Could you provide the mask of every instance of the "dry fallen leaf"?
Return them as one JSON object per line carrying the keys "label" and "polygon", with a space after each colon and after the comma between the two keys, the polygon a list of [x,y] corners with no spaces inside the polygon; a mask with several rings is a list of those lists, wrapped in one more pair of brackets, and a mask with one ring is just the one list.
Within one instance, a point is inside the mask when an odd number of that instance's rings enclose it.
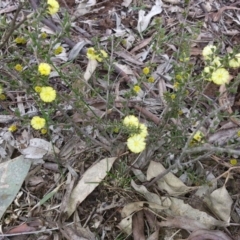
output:
{"label": "dry fallen leaf", "polygon": [[[181,180],[171,173],[168,173],[162,178],[157,181],[158,187],[162,190],[163,190],[167,191],[170,195],[175,196],[177,196],[188,192],[189,191],[190,191],[194,188],[188,187],[181,181]],[[147,171],[147,180],[150,180],[166,170],[161,163],[157,162],[151,161]]]}
{"label": "dry fallen leaf", "polygon": [[186,239],[189,240],[207,240],[205,239],[214,240],[232,240],[232,238],[231,238],[223,232],[222,231],[214,230],[216,231],[203,230],[199,230],[190,234],[190,236]]}
{"label": "dry fallen leaf", "polygon": [[75,188],[73,190],[69,200],[67,208],[65,211],[67,212],[68,216],[71,216],[72,214],[75,210],[77,206],[78,205],[95,189],[104,178],[109,170],[110,170],[114,162],[117,158],[118,157],[113,157],[111,158],[105,158],[103,159],[99,162],[92,166],[85,172]]}
{"label": "dry fallen leaf", "polygon": [[213,210],[216,215],[224,221],[229,223],[230,219],[231,208],[233,201],[228,192],[225,186],[225,185],[220,188],[217,189],[210,194],[210,197],[211,205],[209,205],[209,208]]}
{"label": "dry fallen leaf", "polygon": [[140,33],[147,29],[148,26],[150,22],[152,17],[156,15],[161,13],[162,11],[162,1],[160,0],[156,0],[155,4],[152,8],[150,12],[145,16],[145,11],[140,9],[139,14],[137,29],[139,33]]}
{"label": "dry fallen leaf", "polygon": [[20,151],[26,158],[33,159],[41,159],[45,156],[52,154],[56,154],[59,153],[59,149],[58,149],[52,145],[52,143],[47,141],[43,139],[38,138],[35,138],[31,139],[28,147],[24,149],[20,150]]}

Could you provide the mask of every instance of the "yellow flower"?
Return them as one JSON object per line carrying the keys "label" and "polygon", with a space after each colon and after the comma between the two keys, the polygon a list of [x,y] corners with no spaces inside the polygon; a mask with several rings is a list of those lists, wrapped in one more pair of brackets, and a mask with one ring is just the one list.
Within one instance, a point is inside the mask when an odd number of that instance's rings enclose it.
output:
{"label": "yellow flower", "polygon": [[42,91],[42,87],[40,86],[35,86],[34,90],[36,91],[34,92],[40,93]]}
{"label": "yellow flower", "polygon": [[139,123],[139,122],[138,118],[133,115],[129,115],[125,117],[123,121],[123,124],[126,126],[131,126],[129,127],[134,126],[138,127]]}
{"label": "yellow flower", "polygon": [[150,76],[148,79],[149,84],[150,83],[154,83],[155,80],[153,76]]}
{"label": "yellow flower", "polygon": [[42,129],[45,125],[46,124],[46,120],[45,119],[38,116],[34,116],[31,121],[31,125],[34,129],[38,130]]}
{"label": "yellow flower", "polygon": [[191,59],[190,58],[186,52],[182,52],[184,53],[181,55],[179,60],[182,62],[187,62]]}
{"label": "yellow flower", "polygon": [[107,52],[103,50],[100,50],[100,52],[103,58],[107,58],[108,56]]}
{"label": "yellow flower", "polygon": [[6,95],[4,94],[0,94],[0,100],[5,100],[6,99]]}
{"label": "yellow flower", "polygon": [[134,153],[139,153],[143,151],[145,149],[146,145],[145,138],[143,137],[139,134],[138,135],[134,135],[128,138],[127,143],[128,148]]}
{"label": "yellow flower", "polygon": [[212,66],[216,67],[220,67],[221,65],[221,58],[219,57],[215,57],[211,63]]}
{"label": "yellow flower", "polygon": [[144,139],[148,134],[147,128],[145,124],[140,123],[139,126],[140,131],[139,135],[143,137]]}
{"label": "yellow flower", "polygon": [[41,134],[43,134],[43,135],[47,133],[48,132],[46,128],[42,128],[41,130]]}
{"label": "yellow flower", "polygon": [[92,60],[95,59],[95,51],[93,47],[91,47],[87,49],[87,57]]}
{"label": "yellow flower", "polygon": [[58,12],[59,8],[59,3],[55,0],[47,0],[48,8],[48,13],[52,15]]}
{"label": "yellow flower", "polygon": [[214,68],[212,67],[206,66],[208,67],[204,67],[203,71],[203,75],[204,79],[208,81],[212,81],[211,76],[211,72],[212,72]]}
{"label": "yellow flower", "polygon": [[212,45],[208,45],[205,47],[204,48],[202,52],[202,54],[205,60],[207,60],[211,59],[211,56],[215,53],[216,49],[216,46]]}
{"label": "yellow flower", "polygon": [[135,85],[133,88],[133,91],[137,93],[139,93],[141,89],[139,85]]}
{"label": "yellow flower", "polygon": [[229,62],[229,66],[232,68],[236,68],[240,67],[240,53],[238,54],[237,55],[236,53],[235,58],[231,59]]}
{"label": "yellow flower", "polygon": [[17,130],[17,126],[16,125],[12,125],[7,129],[11,132],[13,132]]}
{"label": "yellow flower", "polygon": [[173,100],[177,97],[176,96],[175,94],[170,94],[171,99]]}
{"label": "yellow flower", "polygon": [[215,84],[220,85],[227,83],[230,77],[229,73],[226,69],[222,68],[220,68],[218,69],[212,73],[211,79]]}
{"label": "yellow flower", "polygon": [[178,111],[178,115],[181,115],[179,116],[183,115],[183,111],[181,109]]}
{"label": "yellow flower", "polygon": [[240,137],[240,129],[237,133],[237,136]]}
{"label": "yellow flower", "polygon": [[213,68],[208,66],[203,68],[205,69],[203,71],[206,73],[210,73]]}
{"label": "yellow flower", "polygon": [[240,66],[240,61],[239,61],[235,59],[231,59],[229,62],[229,66],[232,68],[239,68]]}
{"label": "yellow flower", "polygon": [[47,102],[53,102],[51,101],[55,100],[56,96],[56,91],[51,87],[42,87],[42,89],[40,93],[40,97],[42,101]]}
{"label": "yellow flower", "polygon": [[150,70],[148,67],[144,67],[146,68],[143,68],[142,73],[143,71],[144,76],[145,75],[149,74]]}
{"label": "yellow flower", "polygon": [[102,62],[103,58],[107,58],[108,56],[107,52],[103,50],[100,50],[100,54],[97,53],[93,47],[91,47],[87,49],[87,55],[88,59],[95,60],[99,61],[97,62]]}
{"label": "yellow flower", "polygon": [[51,70],[51,66],[49,64],[45,63],[40,63],[38,67],[38,72],[42,75],[48,76],[50,74]]}
{"label": "yellow flower", "polygon": [[16,71],[20,72],[24,69],[23,68],[21,64],[16,64],[18,65],[14,65],[16,66],[14,67]]}
{"label": "yellow flower", "polygon": [[197,141],[198,142],[200,142],[204,136],[204,135],[201,131],[197,131],[193,137],[193,139]]}
{"label": "yellow flower", "polygon": [[179,81],[183,80],[183,76],[179,74],[177,74],[175,78],[177,78],[175,79]]}
{"label": "yellow flower", "polygon": [[44,32],[42,34],[41,32],[41,37],[42,39],[46,39],[48,35]]}
{"label": "yellow flower", "polygon": [[179,89],[179,82],[175,82],[173,86],[174,89],[177,90]]}
{"label": "yellow flower", "polygon": [[229,160],[230,164],[234,166],[238,164],[238,163],[237,159],[231,159]]}
{"label": "yellow flower", "polygon": [[57,55],[61,54],[63,52],[64,48],[62,46],[58,46],[58,47],[54,49],[54,54]]}
{"label": "yellow flower", "polygon": [[23,37],[17,37],[14,41],[15,43],[20,44],[25,44],[27,42],[25,38]]}

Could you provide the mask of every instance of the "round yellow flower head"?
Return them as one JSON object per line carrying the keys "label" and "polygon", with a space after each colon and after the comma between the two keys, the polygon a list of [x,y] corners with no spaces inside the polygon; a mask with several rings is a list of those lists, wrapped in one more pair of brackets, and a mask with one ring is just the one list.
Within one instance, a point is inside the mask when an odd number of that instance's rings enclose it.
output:
{"label": "round yellow flower head", "polygon": [[208,66],[204,67],[204,71],[203,69],[204,73],[210,73],[210,71],[214,68]]}
{"label": "round yellow flower head", "polygon": [[206,60],[210,59],[212,55],[216,52],[216,46],[212,45],[208,45],[205,47],[204,48],[202,52],[202,54],[205,60]]}
{"label": "round yellow flower head", "polygon": [[220,68],[218,69],[212,73],[211,79],[215,84],[220,85],[224,84],[228,82],[230,77],[229,73],[226,69],[222,68]]}
{"label": "round yellow flower head", "polygon": [[234,68],[239,68],[240,66],[240,61],[239,61],[236,59],[231,59],[229,62],[229,67]]}
{"label": "round yellow flower head", "polygon": [[41,75],[48,76],[50,74],[51,70],[51,66],[49,64],[45,63],[40,63],[38,67],[38,71]]}
{"label": "round yellow flower head", "polygon": [[139,123],[139,122],[138,118],[133,115],[129,115],[125,117],[123,121],[123,124],[126,126],[134,126],[138,127]]}
{"label": "round yellow flower head", "polygon": [[20,44],[25,44],[27,42],[25,38],[23,37],[17,37],[14,41],[15,43]]}
{"label": "round yellow flower head", "polygon": [[139,125],[140,131],[139,135],[143,137],[144,138],[148,135],[148,131],[146,125],[141,123]]}
{"label": "round yellow flower head", "polygon": [[138,93],[142,90],[141,89],[139,85],[135,85],[133,88],[133,91],[137,93]]}
{"label": "round yellow flower head", "polygon": [[175,94],[170,94],[171,99],[173,100],[177,97],[176,96]]}
{"label": "round yellow flower head", "polygon": [[234,166],[238,164],[238,163],[237,159],[231,159],[229,160],[230,164]]}
{"label": "round yellow flower head", "polygon": [[204,136],[204,134],[200,131],[198,130],[193,137],[193,139],[197,141],[198,142],[200,142]]}
{"label": "round yellow flower head", "polygon": [[12,125],[7,129],[11,132],[15,132],[17,130],[17,126],[16,125]]}
{"label": "round yellow flower head", "polygon": [[100,50],[100,52],[103,58],[107,58],[108,56],[107,52],[103,50]]}
{"label": "round yellow flower head", "polygon": [[42,91],[42,87],[40,86],[35,86],[34,90],[36,91],[34,92],[40,93]]}
{"label": "round yellow flower head", "polygon": [[42,128],[41,130],[41,134],[43,134],[43,135],[47,133],[47,129],[46,128]]}
{"label": "round yellow flower head", "polygon": [[64,48],[62,46],[58,46],[58,47],[54,49],[54,54],[57,55],[61,54],[63,52]]}
{"label": "round yellow flower head", "polygon": [[94,56],[96,56],[95,51],[93,47],[91,47],[87,49],[87,56],[88,58],[93,60],[93,59],[97,58]]}
{"label": "round yellow flower head", "polygon": [[47,0],[48,8],[48,13],[52,15],[58,12],[59,10],[59,3],[55,0]]}
{"label": "round yellow flower head", "polygon": [[240,66],[240,53],[239,53],[237,54],[236,54],[234,58],[229,61],[229,66],[232,68],[239,68]]}
{"label": "round yellow flower head", "polygon": [[0,95],[0,100],[6,100],[6,95],[2,93]]}
{"label": "round yellow flower head", "polygon": [[144,67],[146,68],[143,68],[142,73],[143,71],[144,76],[145,75],[149,74],[150,70],[148,67]]}
{"label": "round yellow flower head", "polygon": [[139,153],[143,151],[145,149],[146,145],[145,138],[143,137],[139,134],[138,135],[134,135],[128,138],[127,143],[127,145],[131,152],[135,153]]}
{"label": "round yellow flower head", "polygon": [[155,80],[153,76],[150,76],[148,79],[149,84],[150,83],[154,83]]}
{"label": "round yellow flower head", "polygon": [[175,82],[173,85],[173,88],[176,90],[180,89],[179,88],[179,82]]}
{"label": "round yellow flower head", "polygon": [[212,66],[216,67],[220,67],[221,65],[221,60],[220,62],[221,58],[219,57],[215,57],[211,63]]}
{"label": "round yellow flower head", "polygon": [[47,34],[46,32],[42,32],[41,34],[41,38],[44,39],[46,39],[48,35]]}
{"label": "round yellow flower head", "polygon": [[46,124],[46,120],[45,119],[38,116],[34,116],[31,121],[31,125],[34,129],[38,130],[42,129],[45,125]]}
{"label": "round yellow flower head", "polygon": [[40,94],[40,97],[42,101],[47,102],[53,102],[51,101],[55,100],[56,96],[56,91],[51,87],[42,87]]}
{"label": "round yellow flower head", "polygon": [[14,69],[19,72],[20,72],[24,69],[23,68],[21,64],[16,64],[18,65],[15,65]]}

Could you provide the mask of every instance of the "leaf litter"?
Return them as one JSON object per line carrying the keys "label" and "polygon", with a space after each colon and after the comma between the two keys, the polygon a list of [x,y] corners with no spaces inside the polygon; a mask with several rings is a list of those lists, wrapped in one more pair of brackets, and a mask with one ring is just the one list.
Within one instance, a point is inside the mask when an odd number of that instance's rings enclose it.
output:
{"label": "leaf litter", "polygon": [[[102,72],[100,77],[95,75],[99,64],[94,60],[86,61],[78,67],[82,70],[75,82],[78,90],[85,93],[84,100],[89,103],[88,111],[74,108],[74,103],[65,98],[58,108],[66,110],[66,116],[59,110],[54,117],[66,120],[69,115],[74,118],[75,125],[72,129],[63,128],[64,124],[55,129],[51,126],[53,136],[51,140],[26,128],[15,133],[9,133],[8,128],[11,122],[17,123],[22,116],[32,116],[38,112],[37,106],[32,101],[32,97],[23,92],[9,92],[7,103],[0,106],[0,177],[1,233],[5,237],[20,233],[26,234],[26,240],[30,234],[40,234],[42,238],[35,239],[45,239],[52,237],[59,239],[96,239],[97,235],[104,239],[116,239],[120,236],[132,235],[132,239],[159,239],[159,232],[166,235],[170,233],[173,237],[178,232],[181,239],[237,239],[240,233],[236,230],[240,223],[239,204],[238,200],[240,181],[238,175],[240,167],[233,167],[225,162],[226,154],[219,160],[212,152],[211,161],[206,157],[201,175],[206,175],[206,181],[194,185],[191,173],[183,169],[186,182],[179,178],[177,166],[173,164],[176,153],[165,152],[161,146],[166,146],[169,132],[161,137],[163,142],[157,141],[157,146],[145,151],[137,158],[131,154],[126,161],[126,149],[120,147],[122,139],[114,139],[103,133],[107,126],[99,126],[99,130],[94,128],[99,123],[88,121],[95,117],[120,120],[124,115],[121,108],[126,104],[125,97],[131,83],[137,84],[141,69],[148,62],[156,64],[156,70],[152,72],[156,83],[147,83],[142,91],[127,101],[128,106],[136,111],[146,123],[159,125],[162,120],[162,113],[167,110],[166,94],[174,88],[172,75],[173,67],[176,63],[174,56],[180,50],[178,45],[166,38],[164,43],[166,48],[159,54],[155,53],[154,44],[158,33],[152,26],[159,23],[159,16],[170,37],[180,30],[180,24],[184,22],[182,15],[184,9],[182,1],[165,0],[145,1],[143,7],[134,1],[82,1],[78,3],[67,1],[60,1],[61,7],[73,12],[71,20],[75,31],[71,31],[71,38],[77,41],[65,41],[67,51],[50,59],[57,65],[72,61],[75,66],[86,46],[93,43],[83,37],[78,38],[76,31],[91,38],[97,35],[100,39],[98,43],[107,50],[109,36],[123,39],[118,48],[109,48],[115,71],[113,82],[104,82],[103,77],[107,72]],[[194,42],[189,47],[191,63],[198,64],[204,43],[214,41],[216,33],[223,29],[222,34],[232,39],[222,40],[223,48],[228,44],[231,52],[232,46],[240,43],[238,37],[239,31],[235,24],[239,24],[238,3],[227,6],[220,0],[215,3],[189,3],[189,19],[196,24],[199,18],[203,20],[203,26],[197,37],[199,44]],[[234,118],[227,119],[225,123],[215,115],[204,125],[205,129],[212,124],[217,132],[207,134],[206,142],[224,148],[238,134],[239,121]],[[210,103],[202,103],[210,115],[210,106],[226,107],[226,112],[231,113],[238,109],[239,93],[232,102],[224,87],[218,91],[223,94],[215,101],[211,100],[217,96],[210,83],[205,93]],[[105,93],[113,95],[117,104],[108,110],[105,96],[100,94],[94,99],[84,90],[97,87]],[[10,21],[16,8],[11,0],[0,2],[0,14]],[[68,89],[58,72],[53,72],[50,77],[51,83],[64,93]],[[206,208],[202,211],[189,202],[198,197]],[[45,23],[40,30],[53,35],[57,29]],[[0,68],[0,75],[15,78],[8,68]],[[177,118],[171,116],[168,121],[184,131]],[[191,102],[196,96],[192,85],[188,90],[191,94],[187,101]],[[229,191],[230,177],[236,180],[236,188]],[[145,184],[162,174],[164,175],[152,186]],[[189,163],[189,169],[196,171],[194,163],[186,159]],[[192,118],[191,131],[197,126],[196,119]],[[53,24],[58,23],[62,18],[53,16]],[[120,174],[115,172],[125,165],[125,169]],[[83,127],[78,127],[75,123],[88,123]],[[167,167],[172,164],[176,167],[167,172]],[[87,144],[87,135],[91,139],[92,145]],[[17,109],[20,117],[12,115]],[[195,109],[200,114],[206,114],[200,109]],[[215,173],[209,178],[209,169]],[[186,30],[193,34],[192,30],[186,26]],[[189,231],[187,237],[182,229]],[[125,184],[125,178],[132,177]],[[79,141],[79,132],[83,137]],[[3,82],[5,87],[9,87],[7,83]],[[161,161],[156,161],[160,157]]]}

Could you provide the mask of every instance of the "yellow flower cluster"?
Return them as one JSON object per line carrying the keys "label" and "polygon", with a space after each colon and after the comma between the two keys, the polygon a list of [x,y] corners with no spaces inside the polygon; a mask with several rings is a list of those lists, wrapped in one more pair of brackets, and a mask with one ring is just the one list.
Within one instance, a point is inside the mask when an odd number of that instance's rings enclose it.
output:
{"label": "yellow flower cluster", "polygon": [[20,44],[25,44],[27,42],[25,38],[23,37],[17,37],[14,41],[15,43]]}
{"label": "yellow flower cluster", "polygon": [[190,146],[194,146],[199,143],[203,143],[204,141],[203,142],[204,135],[201,131],[197,131],[192,138],[191,143],[190,141]]}
{"label": "yellow flower cluster", "polygon": [[51,70],[51,66],[47,63],[40,63],[38,66],[38,71],[41,75],[46,76],[48,76],[50,74]]}
{"label": "yellow flower cluster", "polygon": [[7,129],[11,132],[15,132],[17,130],[17,126],[16,125],[12,125]]}
{"label": "yellow flower cluster", "polygon": [[228,83],[230,76],[229,71],[222,67],[222,65],[220,57],[216,56],[215,55],[217,47],[213,45],[208,45],[203,49],[202,53],[204,60],[206,60],[208,65],[210,66],[206,66],[203,71],[206,75],[205,78],[206,80],[211,81],[218,85],[220,85]]}
{"label": "yellow flower cluster", "polygon": [[40,97],[42,101],[47,102],[51,102],[55,100],[56,98],[56,90],[55,90],[51,87],[42,87],[40,91]]}
{"label": "yellow flower cluster", "polygon": [[0,100],[6,100],[6,95],[2,93],[1,95],[0,93]]}
{"label": "yellow flower cluster", "polygon": [[39,93],[40,97],[43,102],[47,102],[48,103],[54,101],[56,98],[56,90],[51,87],[48,86],[44,87],[39,86],[35,86],[35,89],[34,87],[35,92]]}
{"label": "yellow flower cluster", "polygon": [[38,67],[38,71],[41,75],[48,76],[50,74],[51,70],[51,66],[49,64],[45,63],[40,63]]}
{"label": "yellow flower cluster", "polygon": [[14,69],[19,72],[22,72],[23,68],[21,64],[16,64],[18,65],[15,65]]}
{"label": "yellow flower cluster", "polygon": [[87,55],[88,59],[95,60],[99,61],[97,62],[102,62],[103,58],[107,58],[108,56],[107,52],[103,51],[105,50],[100,50],[100,53],[96,51],[93,47],[91,47],[87,49]]}
{"label": "yellow flower cluster", "polygon": [[59,10],[59,3],[55,0],[47,0],[48,8],[48,13],[52,15],[58,12]]}
{"label": "yellow flower cluster", "polygon": [[142,90],[141,89],[139,85],[135,85],[133,88],[133,91],[137,93],[138,93]]}
{"label": "yellow flower cluster", "polygon": [[236,166],[238,164],[238,160],[236,159],[230,159],[229,161],[231,165]]}
{"label": "yellow flower cluster", "polygon": [[39,130],[43,128],[44,128],[45,124],[46,124],[46,120],[45,119],[38,116],[34,116],[31,120],[31,125],[34,129]]}
{"label": "yellow flower cluster", "polygon": [[130,135],[130,136],[127,141],[127,145],[131,152],[132,151],[134,153],[139,153],[143,151],[145,149],[146,145],[145,139],[148,134],[147,127],[143,124],[139,122],[138,118],[133,115],[129,115],[124,118],[123,123],[126,126],[130,128],[132,128],[134,127],[139,129],[139,133]]}
{"label": "yellow flower cluster", "polygon": [[232,68],[239,68],[240,66],[240,53],[239,53],[235,55],[235,57],[229,60],[229,66]]}
{"label": "yellow flower cluster", "polygon": [[193,137],[193,139],[197,141],[198,142],[200,142],[204,136],[204,134],[200,131],[198,130]]}
{"label": "yellow flower cluster", "polygon": [[154,83],[155,80],[153,76],[150,76],[148,79],[149,84],[150,83]]}
{"label": "yellow flower cluster", "polygon": [[215,47],[217,46],[211,45],[206,45],[208,46],[204,47],[204,50],[203,48],[202,54],[205,60],[210,60],[211,58],[215,53],[217,48]]}
{"label": "yellow flower cluster", "polygon": [[57,55],[61,54],[64,50],[64,48],[62,46],[58,46],[58,47],[54,49],[54,54]]}

